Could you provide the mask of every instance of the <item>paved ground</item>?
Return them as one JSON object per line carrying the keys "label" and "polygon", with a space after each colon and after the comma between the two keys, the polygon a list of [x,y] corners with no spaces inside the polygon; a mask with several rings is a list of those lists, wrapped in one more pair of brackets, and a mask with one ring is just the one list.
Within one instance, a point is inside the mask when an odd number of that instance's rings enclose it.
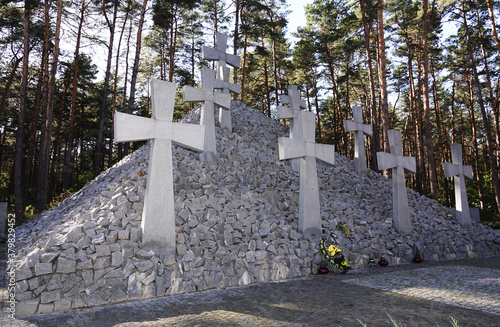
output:
{"label": "paved ground", "polygon": [[460,326],[489,327],[500,326],[500,257],[402,265],[395,267],[376,268],[354,271],[344,275],[334,274],[312,276],[283,282],[269,283],[138,301],[62,313],[36,316],[15,320],[0,315],[0,326],[220,326],[364,326],[393,326],[391,318],[402,326],[452,326],[450,316],[457,320]]}

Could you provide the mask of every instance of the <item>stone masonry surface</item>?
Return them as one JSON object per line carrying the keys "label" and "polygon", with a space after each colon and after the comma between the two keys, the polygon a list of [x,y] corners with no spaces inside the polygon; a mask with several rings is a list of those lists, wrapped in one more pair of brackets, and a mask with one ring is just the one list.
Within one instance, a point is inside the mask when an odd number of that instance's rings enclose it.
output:
{"label": "stone masonry surface", "polygon": [[[220,164],[198,162],[197,154],[179,146],[172,149],[174,191],[175,195],[176,253],[166,257],[142,249],[141,222],[150,147],[146,145],[110,168],[58,206],[44,212],[33,220],[16,229],[18,254],[16,294],[18,317],[68,311],[107,304],[297,278],[315,274],[321,259],[318,243],[304,237],[298,232],[299,174],[278,158],[278,138],[289,134],[285,126],[238,102],[232,101],[233,131],[216,127],[217,147]],[[476,222],[466,229],[456,222],[455,211],[412,191],[407,191],[413,231],[410,235],[401,235],[393,228],[391,182],[381,175],[370,170],[362,179],[356,174],[352,161],[337,155],[334,167],[318,163],[318,179],[323,227],[335,234],[349,264],[357,270],[366,267],[370,258],[377,259],[383,254],[392,265],[411,262],[417,248],[428,262],[500,255],[500,233]],[[187,113],[182,122],[199,123],[200,108]],[[352,231],[348,239],[334,227],[341,221]]]}

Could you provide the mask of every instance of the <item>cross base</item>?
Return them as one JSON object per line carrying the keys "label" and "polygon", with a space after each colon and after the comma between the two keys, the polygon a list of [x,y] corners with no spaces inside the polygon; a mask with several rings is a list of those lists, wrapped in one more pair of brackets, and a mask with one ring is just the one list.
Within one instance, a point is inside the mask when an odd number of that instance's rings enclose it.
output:
{"label": "cross base", "polygon": [[219,107],[219,121],[222,129],[228,129],[231,133],[232,131],[232,121],[231,114],[230,110],[225,109],[221,107]]}
{"label": "cross base", "polygon": [[216,153],[208,151],[204,151],[206,152],[202,152],[199,156],[199,160],[200,162],[213,163],[215,164],[220,162],[220,160],[217,155]]}

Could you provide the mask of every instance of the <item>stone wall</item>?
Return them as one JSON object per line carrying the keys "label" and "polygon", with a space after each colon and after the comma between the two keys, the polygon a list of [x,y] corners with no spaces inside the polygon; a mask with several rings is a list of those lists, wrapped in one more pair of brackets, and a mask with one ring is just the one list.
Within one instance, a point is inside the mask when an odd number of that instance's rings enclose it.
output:
{"label": "stone wall", "polygon": [[[298,234],[298,174],[278,159],[277,138],[289,134],[284,126],[237,102],[233,102],[233,133],[217,128],[218,151],[222,163],[216,165],[198,162],[194,153],[180,147],[173,149],[176,214],[177,254],[167,257],[160,257],[141,249],[141,219],[150,146],[144,146],[114,166],[59,205],[17,229],[19,262],[16,274],[17,284],[17,316],[54,312],[130,300],[287,279],[314,274],[321,259],[318,245]],[[418,246],[425,260],[442,260],[470,257],[500,255],[500,234],[475,222],[471,229],[464,229],[456,223],[454,210],[442,207],[436,202],[409,190],[410,212],[415,231],[409,236],[398,235],[392,227],[391,181],[373,172],[361,180],[355,173],[352,161],[338,155],[334,168],[318,164],[322,216],[324,226],[335,233],[346,254],[349,264],[355,268],[364,268],[369,259],[386,255],[391,264],[410,262]],[[349,239],[334,228],[338,222],[345,222],[351,232]],[[193,122],[199,121],[199,110],[194,110],[183,120]]]}

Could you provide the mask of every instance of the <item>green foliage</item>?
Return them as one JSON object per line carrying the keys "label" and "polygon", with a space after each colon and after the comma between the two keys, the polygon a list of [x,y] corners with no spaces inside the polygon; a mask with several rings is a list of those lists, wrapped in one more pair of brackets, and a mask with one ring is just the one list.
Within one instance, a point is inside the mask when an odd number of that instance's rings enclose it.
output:
{"label": "green foliage", "polygon": [[24,217],[25,219],[30,220],[31,220],[38,214],[36,210],[33,205],[29,205],[25,208]]}
{"label": "green foliage", "polygon": [[50,202],[48,206],[49,209],[58,205],[70,196],[72,195],[72,192],[69,190],[65,190],[65,191],[53,197]]}

